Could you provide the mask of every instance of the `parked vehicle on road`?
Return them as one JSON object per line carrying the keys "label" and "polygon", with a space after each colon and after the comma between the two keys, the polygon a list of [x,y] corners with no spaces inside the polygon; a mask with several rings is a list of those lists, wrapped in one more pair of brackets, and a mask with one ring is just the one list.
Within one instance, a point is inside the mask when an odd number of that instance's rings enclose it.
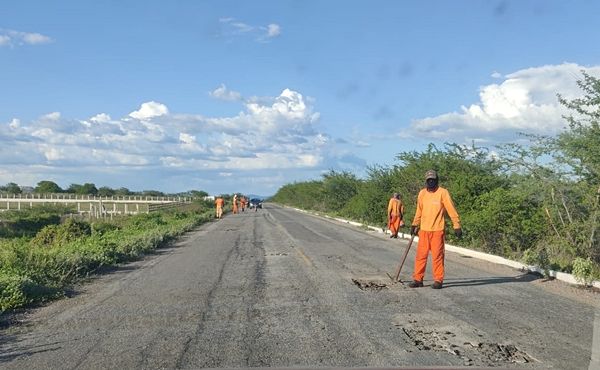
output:
{"label": "parked vehicle on road", "polygon": [[258,208],[262,209],[262,200],[257,198],[254,198],[250,200],[250,208],[258,209]]}

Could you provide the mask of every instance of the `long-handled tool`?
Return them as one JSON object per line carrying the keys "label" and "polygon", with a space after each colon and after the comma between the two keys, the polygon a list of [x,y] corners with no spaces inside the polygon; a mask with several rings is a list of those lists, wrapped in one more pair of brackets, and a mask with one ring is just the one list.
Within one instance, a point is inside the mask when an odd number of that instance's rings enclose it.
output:
{"label": "long-handled tool", "polygon": [[409,251],[411,247],[415,237],[415,235],[412,235],[409,242],[407,247],[402,257],[401,261],[396,270],[394,277],[393,277],[388,273],[386,273],[393,283],[402,282],[399,278],[400,273],[407,257]]}

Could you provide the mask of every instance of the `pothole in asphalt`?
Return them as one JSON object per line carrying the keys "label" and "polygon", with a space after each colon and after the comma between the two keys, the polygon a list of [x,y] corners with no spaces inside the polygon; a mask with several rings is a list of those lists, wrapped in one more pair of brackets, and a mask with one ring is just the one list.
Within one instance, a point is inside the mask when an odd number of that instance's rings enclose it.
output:
{"label": "pothole in asphalt", "polygon": [[479,365],[488,365],[492,366],[504,363],[531,363],[535,360],[525,352],[511,344],[504,344],[485,342],[469,342],[457,343],[457,335],[449,331],[444,331],[428,330],[409,328],[401,328],[420,351],[438,351],[447,352],[462,359],[466,366]]}
{"label": "pothole in asphalt", "polygon": [[523,351],[519,350],[516,346],[509,344],[504,345],[495,343],[479,343],[476,348],[480,353],[484,355],[489,359],[494,362],[528,363],[533,362],[533,359]]}
{"label": "pothole in asphalt", "polygon": [[380,281],[369,280],[359,279],[354,279],[353,277],[352,282],[362,290],[365,291],[380,291],[383,289],[387,289],[387,284],[383,283]]}

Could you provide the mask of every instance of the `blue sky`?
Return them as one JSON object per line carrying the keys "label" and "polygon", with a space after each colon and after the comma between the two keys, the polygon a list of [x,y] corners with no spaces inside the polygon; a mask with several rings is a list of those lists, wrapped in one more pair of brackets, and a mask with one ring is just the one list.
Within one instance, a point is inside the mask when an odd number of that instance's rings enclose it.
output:
{"label": "blue sky", "polygon": [[564,125],[555,93],[578,97],[576,82],[582,69],[600,77],[600,29],[597,25],[600,3],[595,1],[280,1],[22,1],[3,4],[0,21],[0,184],[34,185],[41,180],[53,180],[66,189],[71,183],[93,182],[98,186],[127,187],[133,190],[153,189],[172,192],[200,189],[213,193],[241,192],[270,195],[285,183],[315,178],[328,169],[348,170],[361,175],[369,164],[391,164],[400,151],[422,149],[430,142],[478,143],[485,146],[515,140],[517,132],[558,133]]}

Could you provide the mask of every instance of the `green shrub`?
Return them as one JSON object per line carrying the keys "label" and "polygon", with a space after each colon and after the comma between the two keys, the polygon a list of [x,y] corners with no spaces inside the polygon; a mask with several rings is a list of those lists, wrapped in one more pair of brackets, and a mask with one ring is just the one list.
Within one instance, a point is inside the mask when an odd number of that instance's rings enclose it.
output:
{"label": "green shrub", "polygon": [[53,208],[41,207],[39,208],[29,209],[18,211],[9,211],[2,213],[2,221],[0,221],[0,237],[11,238],[15,237],[28,236],[30,237],[34,235],[45,226],[59,224],[61,217],[66,210],[61,207]]}
{"label": "green shrub", "polygon": [[111,231],[120,229],[120,226],[115,222],[100,221],[96,221],[91,224],[91,230],[93,235],[102,235],[106,233]]}
{"label": "green shrub", "polygon": [[32,245],[43,247],[50,247],[63,245],[77,239],[83,238],[91,235],[91,227],[89,223],[82,221],[78,221],[71,218],[66,220],[63,224],[57,225],[49,225],[42,229],[31,241]]}
{"label": "green shrub", "polygon": [[9,308],[25,305],[28,301],[25,287],[33,282],[26,277],[13,274],[0,273],[0,312],[2,312]]}
{"label": "green shrub", "polygon": [[580,257],[576,257],[573,262],[573,268],[572,272],[576,279],[578,281],[585,286],[590,286],[594,279],[594,266],[593,261],[589,257],[585,259]]}

